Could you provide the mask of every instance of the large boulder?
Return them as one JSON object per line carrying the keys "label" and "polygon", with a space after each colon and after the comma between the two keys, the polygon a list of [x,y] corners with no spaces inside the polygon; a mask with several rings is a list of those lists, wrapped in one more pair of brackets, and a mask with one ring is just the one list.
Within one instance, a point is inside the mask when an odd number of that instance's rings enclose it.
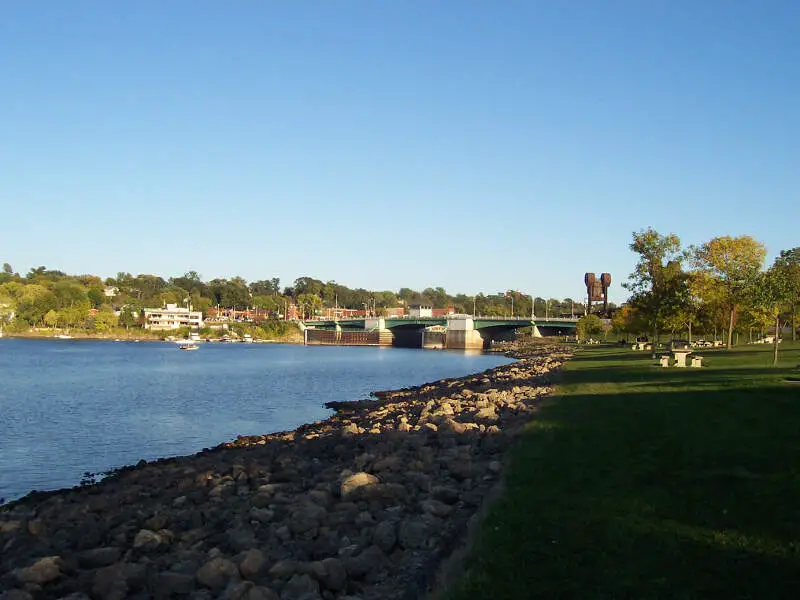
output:
{"label": "large boulder", "polygon": [[226,587],[229,581],[234,580],[239,578],[239,570],[235,563],[226,558],[218,556],[210,560],[197,570],[196,575],[196,579],[200,584],[213,590],[220,590]]}
{"label": "large boulder", "polygon": [[264,571],[267,564],[267,558],[263,551],[259,549],[251,549],[244,552],[239,562],[239,570],[242,577],[249,580],[254,580]]}
{"label": "large boulder", "polygon": [[342,499],[346,499],[361,487],[373,485],[379,483],[378,477],[365,472],[357,472],[344,478],[341,482],[340,489],[340,494]]}
{"label": "large boulder", "polygon": [[316,561],[310,564],[308,568],[309,573],[325,588],[335,592],[343,590],[346,584],[347,575],[343,562],[337,558],[327,558],[320,561]]}
{"label": "large boulder", "polygon": [[19,582],[40,585],[44,585],[60,577],[61,573],[62,559],[58,556],[50,556],[39,559],[30,566],[20,569],[15,572],[16,578]]}

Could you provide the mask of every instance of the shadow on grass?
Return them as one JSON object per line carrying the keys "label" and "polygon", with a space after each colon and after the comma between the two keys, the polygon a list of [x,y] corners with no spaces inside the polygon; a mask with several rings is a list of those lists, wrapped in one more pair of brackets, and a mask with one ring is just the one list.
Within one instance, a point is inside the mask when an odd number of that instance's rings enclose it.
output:
{"label": "shadow on grass", "polygon": [[[724,382],[743,378],[741,368],[689,373],[674,380],[658,381],[648,374],[647,393],[632,392],[633,380],[611,393],[567,393],[547,403],[523,435],[508,471],[506,493],[487,519],[460,588],[449,598],[789,598],[800,592],[800,447],[797,443],[800,407],[797,387],[769,384],[781,370],[753,368],[755,378],[766,378],[761,388],[724,387]],[[594,377],[594,369],[568,373],[566,389],[591,390],[580,377]],[[668,387],[694,374],[693,387],[717,385],[719,389],[672,390]]]}

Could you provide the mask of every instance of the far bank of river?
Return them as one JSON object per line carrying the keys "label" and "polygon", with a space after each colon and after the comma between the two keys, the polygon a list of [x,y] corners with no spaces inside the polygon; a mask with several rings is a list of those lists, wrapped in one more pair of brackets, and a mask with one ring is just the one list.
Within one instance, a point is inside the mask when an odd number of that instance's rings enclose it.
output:
{"label": "far bank of river", "polygon": [[330,415],[325,402],[363,399],[375,390],[402,387],[478,371],[510,361],[502,356],[389,348],[317,347],[277,344],[202,344],[199,352],[178,352],[176,344],[39,339],[0,339],[0,410],[0,498],[14,499],[34,489],[46,490],[77,485],[85,472],[98,473],[140,461],[193,453],[243,435],[260,434],[289,429]]}
{"label": "far bank of river", "polygon": [[[139,329],[127,331],[117,331],[109,333],[100,333],[74,330],[29,330],[21,332],[12,332],[4,331],[0,338],[34,339],[38,340],[57,339],[91,340],[104,341],[140,341],[159,342],[168,341],[172,336],[167,336],[165,332],[153,333]],[[278,338],[262,339],[255,340],[259,343],[303,344],[303,338],[299,333]],[[205,336],[202,341],[218,342],[223,338]]]}

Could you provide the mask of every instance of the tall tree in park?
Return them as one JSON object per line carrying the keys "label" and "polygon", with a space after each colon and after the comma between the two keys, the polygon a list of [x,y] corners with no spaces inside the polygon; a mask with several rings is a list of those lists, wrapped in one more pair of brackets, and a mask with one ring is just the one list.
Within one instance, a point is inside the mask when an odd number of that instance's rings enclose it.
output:
{"label": "tall tree in park", "polygon": [[766,250],[763,245],[750,236],[742,236],[734,238],[727,235],[715,238],[695,249],[695,259],[701,275],[706,277],[712,289],[725,305],[728,313],[727,349],[731,348],[737,306],[747,301],[748,297],[757,281],[766,256]]}
{"label": "tall tree in park", "polygon": [[633,293],[629,304],[638,310],[647,323],[652,334],[653,348],[654,354],[657,345],[659,329],[665,318],[676,311],[684,299],[686,291],[686,275],[682,269],[682,262],[685,258],[685,253],[681,249],[680,240],[676,234],[661,235],[651,228],[634,233],[630,249],[640,256],[635,269],[623,287]]}
{"label": "tall tree in park", "polygon": [[767,271],[758,273],[754,285],[748,290],[750,303],[753,310],[760,312],[771,321],[775,328],[773,365],[777,365],[780,341],[781,317],[785,304],[789,302],[793,292],[788,272],[780,268],[776,259],[776,264]]}
{"label": "tall tree in park", "polygon": [[796,247],[789,250],[783,250],[776,259],[772,268],[780,272],[785,281],[787,298],[786,302],[789,308],[792,332],[792,340],[795,341],[797,337],[798,314],[800,311],[800,247]]}

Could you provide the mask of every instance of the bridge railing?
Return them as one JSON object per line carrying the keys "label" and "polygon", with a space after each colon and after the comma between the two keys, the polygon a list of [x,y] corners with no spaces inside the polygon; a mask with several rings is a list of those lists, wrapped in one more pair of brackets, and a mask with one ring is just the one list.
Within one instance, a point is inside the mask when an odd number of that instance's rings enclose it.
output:
{"label": "bridge railing", "polygon": [[[466,315],[476,320],[503,321],[528,321],[533,320],[537,321],[560,322],[577,322],[580,317],[547,317],[537,316],[531,317],[515,316],[511,317],[497,316],[478,316]],[[399,316],[383,317],[387,320],[422,320],[433,319],[437,320],[446,319],[450,315],[436,316],[425,316],[397,315]],[[305,319],[304,322],[335,322],[364,321],[365,317],[348,317],[350,318],[330,319]]]}

